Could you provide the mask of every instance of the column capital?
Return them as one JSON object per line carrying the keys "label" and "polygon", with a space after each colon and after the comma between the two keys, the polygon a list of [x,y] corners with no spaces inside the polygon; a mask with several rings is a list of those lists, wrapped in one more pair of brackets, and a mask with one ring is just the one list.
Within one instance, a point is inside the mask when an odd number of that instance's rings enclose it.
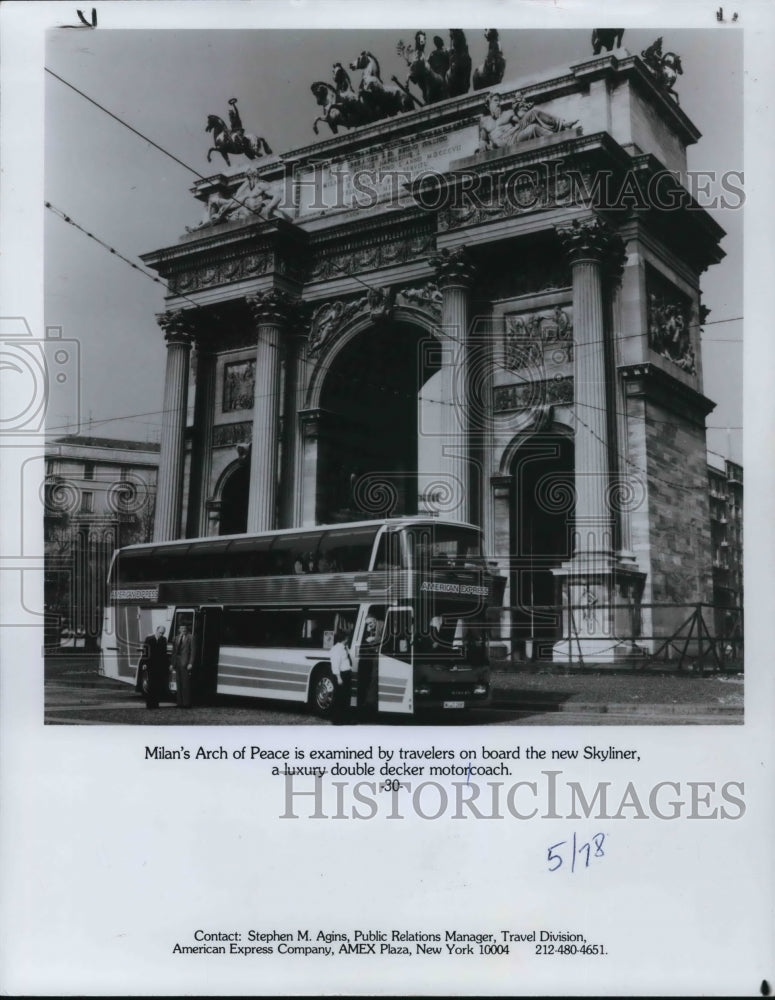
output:
{"label": "column capital", "polygon": [[621,265],[624,252],[621,237],[598,217],[583,220],[575,219],[569,224],[557,225],[555,229],[564,250],[569,258],[571,265],[583,262],[603,263],[616,260]]}
{"label": "column capital", "polygon": [[182,310],[166,311],[156,315],[156,321],[161,328],[168,346],[172,344],[180,344],[184,346],[191,347],[197,331],[197,321],[194,315],[194,310]]}
{"label": "column capital", "polygon": [[451,249],[445,248],[430,257],[429,261],[435,271],[436,280],[440,289],[451,287],[459,287],[470,288],[473,284],[475,277],[476,269],[470,254],[466,247],[461,246]]}
{"label": "column capital", "polygon": [[284,325],[291,317],[297,307],[298,299],[281,289],[271,288],[257,294],[247,296],[246,300],[256,324]]}

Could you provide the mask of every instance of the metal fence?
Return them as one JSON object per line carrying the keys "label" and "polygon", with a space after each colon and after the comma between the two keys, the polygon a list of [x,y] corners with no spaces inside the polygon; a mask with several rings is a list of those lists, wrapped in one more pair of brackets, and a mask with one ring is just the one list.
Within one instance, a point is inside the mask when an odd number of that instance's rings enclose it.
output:
{"label": "metal fence", "polygon": [[628,668],[638,671],[661,670],[703,674],[713,672],[740,672],[744,667],[744,621],[742,608],[732,608],[699,602],[692,604],[659,603],[634,605],[629,604],[589,605],[551,605],[501,608],[490,626],[490,640],[496,666],[499,656],[514,663],[556,663],[577,668],[606,666]]}

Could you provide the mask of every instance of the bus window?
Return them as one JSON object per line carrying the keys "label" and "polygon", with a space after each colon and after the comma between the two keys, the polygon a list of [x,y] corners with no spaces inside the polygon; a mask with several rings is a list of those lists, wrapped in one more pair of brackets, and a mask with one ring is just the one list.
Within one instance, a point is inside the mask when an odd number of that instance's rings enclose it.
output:
{"label": "bus window", "polygon": [[412,560],[412,567],[416,570],[442,569],[453,566],[481,565],[481,538],[478,530],[461,526],[438,523],[430,526],[418,526],[405,529]]}
{"label": "bus window", "polygon": [[185,626],[188,630],[189,635],[193,636],[194,632],[194,613],[193,609],[176,609],[174,614],[171,628],[168,637],[168,644],[173,642],[182,626]]}
{"label": "bus window", "polygon": [[320,531],[288,536],[282,535],[276,536],[271,547],[271,563],[270,574],[290,575],[313,572],[317,572],[317,550],[322,535]]}
{"label": "bus window", "polygon": [[270,555],[271,537],[240,539],[229,543],[227,556],[225,560],[225,575],[237,577],[256,577],[270,574],[272,565]]}
{"label": "bus window", "polygon": [[401,536],[395,532],[384,532],[380,538],[374,563],[374,570],[381,571],[392,569],[400,569],[404,564],[402,560],[401,549]]}
{"label": "bus window", "polygon": [[328,532],[323,538],[319,547],[318,572],[355,572],[368,571],[378,527],[366,527],[354,528],[344,533],[340,530]]}

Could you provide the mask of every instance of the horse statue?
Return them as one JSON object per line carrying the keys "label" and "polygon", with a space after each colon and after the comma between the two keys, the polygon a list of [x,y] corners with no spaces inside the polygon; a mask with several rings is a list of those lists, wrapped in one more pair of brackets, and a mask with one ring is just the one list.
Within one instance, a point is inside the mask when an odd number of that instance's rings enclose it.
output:
{"label": "horse statue", "polygon": [[319,134],[318,123],[323,122],[328,124],[333,134],[337,134],[339,127],[350,127],[347,122],[343,108],[337,103],[338,95],[335,87],[324,81],[315,81],[310,88],[315,98],[318,106],[322,108],[324,113],[313,120],[313,130],[315,134]]}
{"label": "horse statue", "polygon": [[272,151],[265,139],[251,133],[247,133],[240,129],[233,130],[228,127],[220,116],[208,114],[206,132],[212,132],[214,145],[208,150],[207,159],[209,164],[213,152],[217,152],[222,155],[227,165],[230,165],[229,154],[238,155],[245,155],[251,160],[267,155],[272,155]]}
{"label": "horse statue", "polygon": [[362,51],[358,57],[350,63],[349,69],[363,71],[359,87],[359,99],[372,115],[371,120],[394,116],[400,112],[411,111],[420,104],[415,97],[393,78],[393,85],[387,85],[382,82],[379,64],[375,56],[367,51]]}
{"label": "horse statue", "polygon": [[[400,40],[396,47],[397,54],[405,59],[409,68],[407,87],[411,82],[421,90],[424,106],[444,99],[448,96],[446,82],[444,76],[434,70],[425,56],[425,33],[417,32],[415,36],[415,45],[407,44]],[[393,81],[399,84],[394,76]]]}
{"label": "horse statue", "polygon": [[449,67],[446,74],[446,80],[448,96],[453,97],[462,96],[470,90],[472,62],[469,52],[464,31],[460,29],[450,29]]}
{"label": "horse statue", "polygon": [[505,71],[505,59],[499,43],[499,34],[497,29],[486,29],[484,36],[488,43],[488,51],[483,64],[475,69],[473,73],[473,87],[475,91],[497,85],[502,81]]}
{"label": "horse statue", "polygon": [[592,31],[591,41],[594,55],[599,55],[602,50],[610,51],[621,46],[625,28],[605,29],[601,29],[597,28]]}
{"label": "horse statue", "polygon": [[656,78],[658,83],[664,87],[668,93],[674,97],[678,104],[680,99],[674,88],[678,75],[682,75],[683,71],[680,57],[672,51],[662,54],[662,37],[660,37],[650,46],[641,52],[641,56],[647,67]]}
{"label": "horse statue", "polygon": [[349,76],[342,64],[337,62],[332,65],[334,85],[323,81],[317,81],[311,85],[311,90],[319,106],[324,109],[324,114],[313,121],[313,131],[318,134],[318,123],[322,121],[329,125],[333,134],[337,134],[339,127],[352,128],[373,121],[373,116],[354,90]]}

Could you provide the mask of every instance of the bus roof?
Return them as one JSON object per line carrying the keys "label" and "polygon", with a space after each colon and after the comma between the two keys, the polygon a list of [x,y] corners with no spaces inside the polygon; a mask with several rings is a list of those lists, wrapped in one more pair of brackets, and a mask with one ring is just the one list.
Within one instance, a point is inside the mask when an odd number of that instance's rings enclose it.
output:
{"label": "bus roof", "polygon": [[378,529],[383,527],[428,526],[442,525],[446,527],[453,527],[481,531],[479,526],[463,522],[453,522],[431,517],[409,516],[399,518],[373,519],[351,522],[344,522],[314,525],[256,533],[209,536],[139,543],[123,547],[120,551],[133,551],[144,550],[149,551],[162,547],[200,545],[204,547],[208,544],[215,545],[237,540],[272,538],[280,536],[306,535],[311,533],[338,530],[345,532],[350,529],[372,527]]}

